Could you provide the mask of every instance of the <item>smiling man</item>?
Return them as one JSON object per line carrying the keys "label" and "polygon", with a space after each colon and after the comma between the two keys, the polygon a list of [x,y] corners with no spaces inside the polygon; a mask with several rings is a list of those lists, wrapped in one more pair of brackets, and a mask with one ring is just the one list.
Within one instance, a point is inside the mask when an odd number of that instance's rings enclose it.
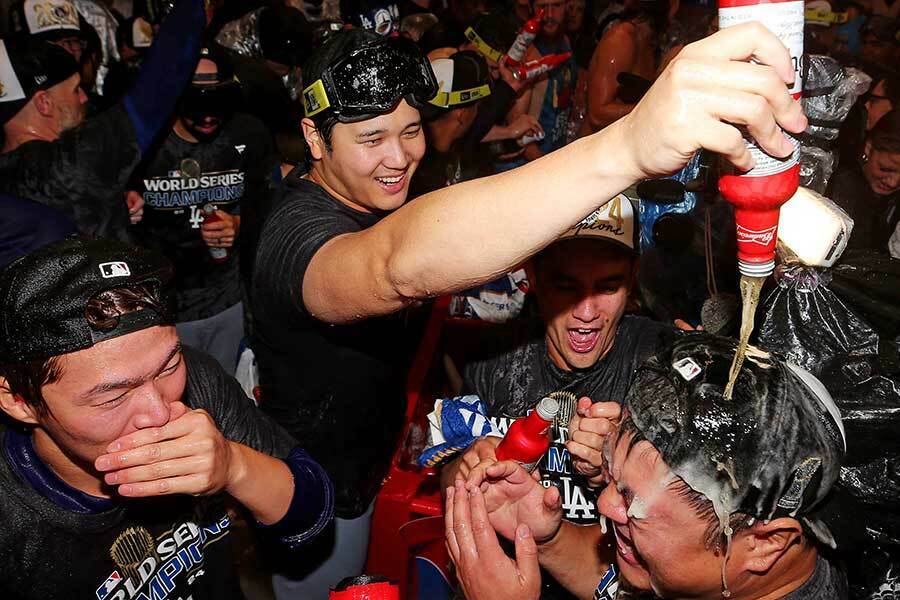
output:
{"label": "smiling man", "polygon": [[326,474],[286,433],[252,405],[240,388],[211,358],[179,343],[168,300],[172,268],[161,256],[113,241],[69,239],[33,252],[8,266],[0,275],[0,407],[7,419],[0,429],[0,553],[0,596],[7,598],[92,598],[173,597],[215,600],[241,598],[229,541],[231,517],[224,503],[228,494],[248,511],[262,533],[292,549],[319,533],[332,517],[333,491]]}
{"label": "smiling man", "polygon": [[[609,482],[597,502],[606,522],[592,527],[576,527],[564,522],[557,489],[544,490],[515,463],[503,462],[474,473],[465,483],[460,476],[447,493],[447,542],[468,600],[537,599],[540,582],[538,562],[579,598],[615,600],[623,588],[667,598],[758,600],[839,600],[847,597],[846,581],[839,567],[828,558],[835,541],[817,515],[837,479],[847,445],[839,411],[823,385],[806,371],[751,347],[730,399],[723,394],[736,342],[697,333],[678,340],[641,366],[626,400],[622,425],[606,438],[604,469]],[[503,554],[494,531],[516,543],[516,562]]]}
{"label": "smiling man", "polygon": [[[673,335],[675,329],[649,319],[624,314],[637,272],[638,258],[636,251],[634,212],[629,199],[621,194],[530,260],[525,269],[541,316],[538,320],[513,322],[492,329],[480,345],[485,358],[466,365],[462,394],[477,394],[485,403],[489,415],[503,433],[516,418],[525,416],[543,396],[563,391],[571,399],[552,429],[552,442],[540,469],[542,484],[559,488],[564,520],[584,525],[597,522],[596,495],[578,474],[590,452],[579,433],[570,440],[568,425],[576,397],[584,414],[593,402],[605,403],[595,411],[609,410],[608,402],[622,403],[637,367],[658,350],[662,342]],[[483,437],[441,471],[444,485],[452,484],[458,472],[465,476],[478,464],[483,469],[495,460],[494,449],[501,438]],[[545,577],[542,598],[567,597],[549,577]]]}
{"label": "smiling man", "polygon": [[[750,159],[738,130],[719,119],[745,123],[769,151],[782,157],[791,151],[776,122],[793,131],[805,128],[806,119],[783,85],[794,77],[784,46],[758,25],[729,29],[685,49],[667,73],[624,120],[512,172],[456,184],[406,203],[408,186],[425,149],[419,108],[437,95],[438,85],[427,59],[409,40],[386,38],[361,30],[342,31],[327,39],[305,66],[303,134],[309,147],[310,168],[297,170],[286,178],[282,196],[263,226],[257,251],[252,297],[253,347],[258,359],[262,408],[302,439],[312,455],[328,469],[337,490],[335,543],[318,554],[304,553],[313,560],[333,556],[337,564],[310,586],[277,593],[281,596],[327,597],[328,588],[345,576],[358,574],[364,562],[372,504],[388,466],[403,420],[407,322],[402,310],[416,302],[480,285],[517,266],[638,180],[679,169],[698,147],[712,146],[746,169]],[[732,92],[770,110],[748,113],[747,104],[733,105]],[[773,66],[760,69],[743,63],[752,55]]]}

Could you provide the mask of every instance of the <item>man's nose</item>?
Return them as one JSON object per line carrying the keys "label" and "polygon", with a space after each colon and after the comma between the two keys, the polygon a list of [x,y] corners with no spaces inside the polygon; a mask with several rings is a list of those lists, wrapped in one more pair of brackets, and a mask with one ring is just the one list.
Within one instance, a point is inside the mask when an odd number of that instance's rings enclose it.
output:
{"label": "man's nose", "polygon": [[140,392],[141,396],[138,398],[139,408],[133,422],[135,429],[142,429],[156,427],[160,427],[168,423],[170,415],[170,408],[169,404],[159,392],[155,382],[148,382]]}
{"label": "man's nose", "polygon": [[619,492],[615,483],[611,482],[606,486],[597,499],[597,503],[598,511],[617,524],[623,525],[628,523],[627,509],[622,496]]}

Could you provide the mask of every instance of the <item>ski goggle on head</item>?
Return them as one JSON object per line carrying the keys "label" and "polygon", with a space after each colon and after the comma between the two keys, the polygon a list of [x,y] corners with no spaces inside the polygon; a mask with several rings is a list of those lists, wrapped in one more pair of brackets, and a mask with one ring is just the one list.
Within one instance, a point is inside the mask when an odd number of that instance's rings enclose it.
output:
{"label": "ski goggle on head", "polygon": [[321,77],[303,90],[304,114],[309,118],[330,109],[340,122],[356,122],[389,112],[402,98],[418,109],[435,97],[438,91],[438,85],[430,64],[415,44],[404,38],[383,38],[372,42],[354,50],[325,69]]}

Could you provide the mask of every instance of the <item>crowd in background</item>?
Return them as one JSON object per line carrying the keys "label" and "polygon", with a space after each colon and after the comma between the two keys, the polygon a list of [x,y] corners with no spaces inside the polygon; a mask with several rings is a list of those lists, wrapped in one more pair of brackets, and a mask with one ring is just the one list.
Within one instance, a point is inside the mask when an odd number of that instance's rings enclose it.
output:
{"label": "crowd in background", "polygon": [[[337,315],[308,295],[308,280],[324,287],[320,297],[351,297],[356,288],[335,291],[322,282],[323,249],[341,253],[328,234],[365,231],[398,206],[346,206],[314,223],[293,227],[296,211],[366,194],[365,185],[409,189],[409,199],[499,173],[510,173],[612,125],[630,113],[682,48],[717,31],[716,5],[684,0],[330,0],[315,2],[207,1],[201,12],[188,0],[23,0],[5,5],[0,65],[0,117],[4,121],[0,157],[0,260],[4,267],[26,253],[74,233],[113,239],[160,253],[174,265],[175,317],[180,343],[211,355],[229,375],[238,371],[246,392],[326,469],[334,484],[337,531],[299,560],[277,566],[274,587],[278,598],[309,598],[364,567],[373,504],[402,426],[404,376],[421,338],[425,309],[397,299],[393,308],[342,308]],[[449,309],[456,317],[529,323],[498,345],[479,341],[477,354],[494,353],[466,366],[453,392],[478,394],[500,421],[523,416],[549,388],[623,403],[633,371],[679,328],[735,337],[740,322],[732,208],[716,194],[717,158],[700,152],[674,179],[682,184],[670,199],[646,186],[625,190],[596,218],[618,226],[613,248],[574,238],[481,285],[455,293]],[[892,260],[900,257],[900,3],[877,0],[814,0],[806,4],[805,53],[830,57],[838,72],[863,83],[842,114],[829,124],[840,132],[832,141],[801,137],[830,156],[827,174],[809,183],[847,212],[854,224],[848,246],[863,268],[896,273]],[[317,115],[325,93],[315,86],[342,55],[308,60],[349,28],[417,47],[432,68],[438,94],[417,104],[394,145],[375,130],[360,133],[351,147],[334,126],[354,122]],[[601,487],[582,482],[563,498],[566,522],[594,524]],[[880,327],[899,306],[885,294],[869,304],[870,331],[896,354],[897,325]],[[287,199],[310,192],[310,173],[357,183],[297,205]],[[425,150],[397,176],[378,171],[416,143],[424,135]],[[565,597],[574,591],[562,572],[542,563],[549,573],[542,598]],[[350,280],[367,267],[334,261],[330,276]],[[886,580],[896,595],[900,552],[891,545]],[[475,468],[464,461],[444,470],[446,487]],[[567,447],[588,478],[595,477],[587,452]],[[523,30],[535,31],[518,60],[507,60]],[[816,566],[817,580],[833,594],[833,573]],[[859,598],[888,599],[860,583]],[[315,380],[326,376],[348,380],[336,389]],[[550,473],[545,487],[576,485]],[[328,399],[297,407],[296,394]],[[480,584],[470,579],[464,591],[475,598]],[[888,375],[897,400],[897,369]],[[586,304],[577,299],[600,294],[602,301]],[[828,315],[813,314],[829,329]],[[900,501],[886,492],[879,502]]]}

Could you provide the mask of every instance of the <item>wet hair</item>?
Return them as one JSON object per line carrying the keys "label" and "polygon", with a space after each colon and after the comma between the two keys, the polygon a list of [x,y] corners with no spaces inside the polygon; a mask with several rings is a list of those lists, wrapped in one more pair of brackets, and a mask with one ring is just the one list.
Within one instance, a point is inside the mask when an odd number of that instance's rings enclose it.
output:
{"label": "wet hair", "polygon": [[874,150],[889,153],[900,153],[900,107],[895,107],[881,118],[875,125],[869,134],[869,140]]}
{"label": "wet hair", "polygon": [[[85,318],[90,326],[99,330],[109,329],[115,326],[120,316],[149,308],[161,313],[166,307],[156,284],[145,283],[133,286],[113,289],[101,292],[94,296],[85,308]],[[41,392],[42,387],[59,381],[62,375],[62,369],[58,356],[35,359],[24,363],[0,365],[0,376],[6,379],[6,388],[11,394],[21,397],[25,403],[35,408],[39,414],[46,414],[47,406]]]}
{"label": "wet hair", "polygon": [[[668,488],[686,500],[687,504],[692,508],[697,516],[707,523],[701,541],[706,549],[711,549],[718,553],[725,548],[727,541],[713,504],[706,496],[690,487],[684,480],[677,476],[668,484]],[[630,416],[626,415],[619,427],[619,436],[631,435],[627,457],[639,442],[647,440],[642,432],[638,430]],[[729,526],[734,534],[750,527],[756,520],[751,516],[739,511],[731,513],[729,520]]]}
{"label": "wet hair", "polygon": [[[321,78],[326,69],[356,49],[382,37],[376,33],[363,29],[351,29],[338,32],[326,38],[324,43],[309,58],[302,68],[304,85],[309,85]],[[313,121],[327,152],[331,152],[333,128],[339,122],[332,110],[326,110],[309,118]],[[304,140],[307,150],[305,159],[308,167],[312,164],[312,154],[308,143]]]}

